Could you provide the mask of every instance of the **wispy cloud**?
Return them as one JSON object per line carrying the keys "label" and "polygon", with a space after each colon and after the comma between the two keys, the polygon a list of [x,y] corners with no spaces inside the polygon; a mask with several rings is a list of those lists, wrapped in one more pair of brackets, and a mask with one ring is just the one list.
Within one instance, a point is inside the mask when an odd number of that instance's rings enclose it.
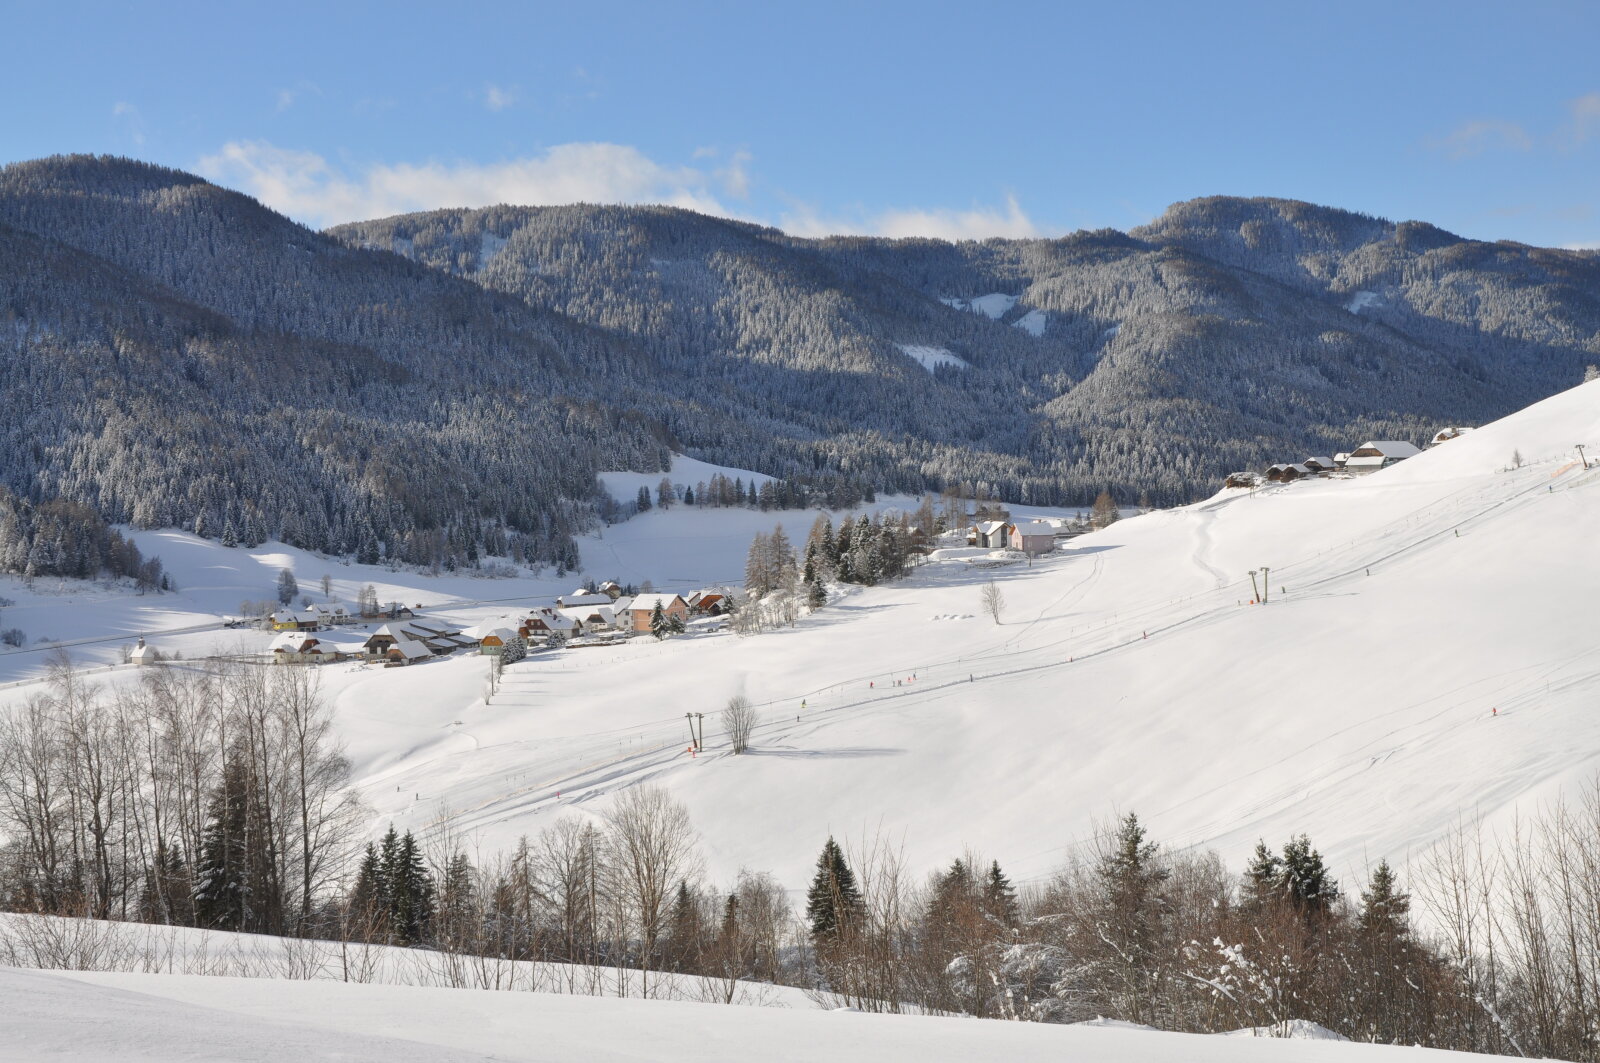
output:
{"label": "wispy cloud", "polygon": [[513,89],[493,84],[489,84],[485,87],[483,100],[485,108],[493,112],[498,112],[506,109],[514,105],[516,101],[516,93]]}
{"label": "wispy cloud", "polygon": [[280,88],[276,94],[275,112],[280,114],[288,110],[303,98],[309,95],[321,96],[321,88],[314,83],[307,81],[302,81],[289,88]]}
{"label": "wispy cloud", "polygon": [[1457,160],[1473,157],[1492,151],[1506,150],[1525,151],[1532,149],[1533,139],[1523,126],[1517,123],[1498,119],[1468,121],[1445,136],[1431,138],[1426,142],[1430,148]]}
{"label": "wispy cloud", "polygon": [[902,208],[885,210],[852,218],[828,217],[804,205],[795,207],[780,220],[779,226],[786,231],[799,236],[868,235],[894,238],[929,237],[951,240],[974,240],[992,237],[1029,238],[1043,235],[1043,230],[1026,213],[1015,196],[1008,195],[1001,207],[977,205],[965,210],[941,208]]}
{"label": "wispy cloud", "polygon": [[142,116],[136,106],[126,101],[117,101],[112,108],[112,116],[120,120],[125,130],[132,140],[134,144],[142,146],[145,142],[144,127]]}
{"label": "wispy cloud", "polygon": [[1576,146],[1600,135],[1600,92],[1594,92],[1572,99],[1568,104],[1569,122],[1564,139],[1569,146]]}
{"label": "wispy cloud", "polygon": [[262,141],[235,141],[201,160],[197,169],[211,180],[245,191],[275,209],[307,223],[320,226],[443,207],[479,207],[501,203],[545,205],[579,202],[608,203],[662,203],[719,215],[731,215],[713,193],[716,176],[698,168],[660,164],[631,146],[601,143],[575,143],[556,146],[539,156],[497,163],[444,162],[373,164],[349,173],[317,153],[284,148]]}
{"label": "wispy cloud", "polygon": [[[746,209],[730,209],[730,201],[747,202],[751,190],[753,158],[748,151],[704,148],[695,152],[690,166],[655,161],[633,146],[604,143],[572,143],[555,146],[536,156],[488,164],[472,162],[375,163],[357,167],[338,164],[315,152],[281,147],[263,140],[232,141],[199,161],[197,171],[214,181],[246,192],[271,207],[308,224],[320,226],[448,207],[480,207],[503,203],[526,205],[660,203],[714,215],[764,221]],[[776,223],[786,231],[803,236],[846,234],[962,240],[1042,236],[1042,230],[1012,195],[998,205],[976,204],[967,209],[908,207],[833,215],[802,204],[792,204]]]}

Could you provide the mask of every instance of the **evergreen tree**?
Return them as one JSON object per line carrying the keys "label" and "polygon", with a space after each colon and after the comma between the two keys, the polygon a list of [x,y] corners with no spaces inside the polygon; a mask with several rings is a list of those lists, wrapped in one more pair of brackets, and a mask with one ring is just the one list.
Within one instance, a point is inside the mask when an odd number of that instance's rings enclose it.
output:
{"label": "evergreen tree", "polygon": [[1282,877],[1285,894],[1298,910],[1309,919],[1326,915],[1331,909],[1339,895],[1337,884],[1317,851],[1311,847],[1308,837],[1302,833],[1284,846],[1282,864]]}
{"label": "evergreen tree", "polygon": [[277,582],[277,595],[280,605],[289,605],[299,593],[298,585],[294,575],[290,569],[284,568],[280,572]]}
{"label": "evergreen tree", "polygon": [[660,598],[657,598],[650,615],[649,626],[652,636],[659,641],[665,637],[669,632],[668,622]]}
{"label": "evergreen tree", "polygon": [[1361,907],[1358,919],[1358,931],[1366,937],[1399,942],[1409,934],[1410,895],[1399,891],[1397,877],[1384,859],[1374,870],[1368,886],[1361,894]]}
{"label": "evergreen tree", "polygon": [[238,535],[231,518],[225,522],[221,538],[221,545],[225,547],[232,548],[237,547],[238,543]]}
{"label": "evergreen tree", "polygon": [[983,889],[983,902],[985,913],[992,919],[1009,928],[1014,928],[1018,925],[1019,913],[1015,890],[1009,879],[1002,871],[997,860],[992,862]]}
{"label": "evergreen tree", "polygon": [[1282,861],[1266,845],[1264,840],[1259,840],[1244,873],[1241,902],[1244,909],[1251,913],[1262,913],[1282,897],[1283,881]]}
{"label": "evergreen tree", "polygon": [[641,513],[649,511],[652,507],[649,489],[642,485],[638,490],[636,498],[636,510]]}
{"label": "evergreen tree", "polygon": [[835,938],[850,926],[860,914],[861,899],[855,878],[835,840],[829,837],[818,859],[816,873],[807,895],[807,918],[813,937],[820,940]]}
{"label": "evergreen tree", "polygon": [[419,846],[410,830],[396,840],[392,826],[385,837],[380,851],[379,874],[384,883],[389,903],[388,915],[396,938],[401,944],[414,945],[424,941],[435,911],[435,889],[432,878],[423,861]]}
{"label": "evergreen tree", "polygon": [[248,762],[237,752],[228,755],[221,778],[211,792],[195,877],[193,903],[196,922],[202,926],[228,930],[272,930],[271,914],[277,908],[272,896],[271,845],[260,819],[258,784]]}

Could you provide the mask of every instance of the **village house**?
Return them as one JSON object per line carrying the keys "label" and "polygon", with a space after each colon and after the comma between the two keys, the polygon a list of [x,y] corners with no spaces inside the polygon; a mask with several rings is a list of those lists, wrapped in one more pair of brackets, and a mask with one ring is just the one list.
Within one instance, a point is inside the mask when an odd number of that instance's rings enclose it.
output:
{"label": "village house", "polygon": [[321,619],[315,611],[310,610],[298,611],[285,609],[274,613],[269,617],[269,625],[273,631],[318,631],[321,625]]}
{"label": "village house", "polygon": [[1000,520],[987,520],[975,524],[969,537],[969,545],[989,549],[1003,549],[1006,545],[1006,532],[1008,522]]}
{"label": "village house", "polygon": [[704,589],[692,592],[685,600],[691,612],[699,616],[719,616],[725,613],[727,609],[727,598],[723,592]]}
{"label": "village house", "polygon": [[427,645],[415,640],[403,639],[392,644],[382,655],[385,660],[385,667],[393,667],[409,665],[435,655]]}
{"label": "village house", "polygon": [[504,652],[506,646],[521,638],[516,631],[505,627],[495,627],[482,634],[479,640],[479,653],[484,656],[501,656]]}
{"label": "village house", "polygon": [[1313,456],[1305,459],[1301,464],[1313,473],[1320,474],[1330,473],[1337,470],[1337,466],[1333,458],[1329,456]]}
{"label": "village house", "polygon": [[1402,441],[1369,441],[1350,453],[1349,458],[1345,464],[1346,471],[1360,475],[1368,474],[1420,453],[1420,449],[1410,443]]}
{"label": "village house", "polygon": [[386,657],[392,648],[402,643],[415,643],[421,646],[431,655],[447,655],[459,649],[471,649],[477,647],[477,640],[458,631],[414,622],[408,624],[394,623],[385,624],[370,636],[363,645],[368,658]]}
{"label": "village house", "polygon": [[1054,532],[1050,525],[1041,521],[1030,521],[1018,523],[1008,524],[1008,547],[1032,556],[1048,553],[1054,549],[1055,539]]}
{"label": "village house", "polygon": [[649,632],[652,614],[659,602],[664,615],[670,617],[676,616],[686,624],[690,617],[690,609],[683,598],[676,594],[642,594],[634,598],[630,604],[631,630],[635,632]]}
{"label": "village house", "polygon": [[548,639],[550,635],[560,633],[563,637],[572,638],[581,635],[584,629],[582,622],[569,615],[557,611],[548,607],[541,607],[531,612],[519,625],[517,634],[529,641]]}
{"label": "village house", "polygon": [[1278,483],[1294,481],[1311,474],[1311,470],[1305,465],[1297,463],[1278,463],[1268,467],[1265,478],[1270,482]]}
{"label": "village house", "polygon": [[1449,441],[1460,437],[1473,431],[1473,428],[1466,426],[1448,426],[1437,432],[1428,443],[1429,448],[1435,447]]}
{"label": "village house", "polygon": [[614,602],[623,595],[623,589],[620,584],[613,580],[609,580],[600,584],[596,589],[600,593],[606,594]]}
{"label": "village house", "polygon": [[343,660],[346,655],[342,649],[310,632],[285,631],[277,635],[268,647],[274,664],[320,664]]}
{"label": "village house", "polygon": [[611,605],[615,599],[610,595],[587,590],[581,589],[570,594],[556,598],[557,607],[566,608],[597,605]]}

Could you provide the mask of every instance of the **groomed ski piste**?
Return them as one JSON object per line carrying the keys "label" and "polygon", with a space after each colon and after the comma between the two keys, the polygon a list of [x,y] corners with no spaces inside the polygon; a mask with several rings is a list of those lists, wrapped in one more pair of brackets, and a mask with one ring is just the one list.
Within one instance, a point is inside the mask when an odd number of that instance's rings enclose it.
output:
{"label": "groomed ski piste", "polygon": [[[466,661],[404,678],[405,699],[379,696],[383,675],[342,690],[339,709],[379,819],[422,829],[447,818],[492,851],[566,813],[595,814],[617,789],[650,779],[687,803],[718,879],[750,866],[802,885],[823,838],[881,836],[902,847],[909,867],[932,869],[969,847],[999,859],[1024,882],[1049,874],[1113,814],[1136,810],[1167,845],[1215,847],[1236,867],[1259,837],[1274,844],[1305,831],[1351,883],[1382,857],[1404,868],[1463,819],[1499,822],[1591,774],[1600,744],[1600,653],[1587,607],[1599,590],[1600,468],[1583,469],[1572,446],[1600,439],[1600,386],[1589,384],[1364,479],[1310,481],[1221,494],[1205,503],[1122,521],[1036,563],[990,568],[964,550],[945,551],[905,581],[846,593],[795,627],[746,638],[726,635],[562,653],[514,667],[491,705],[473,696],[474,667]],[[732,694],[748,695],[762,712],[751,755],[727,754],[716,715]],[[999,625],[983,614],[978,592],[992,578],[1006,598]],[[690,752],[685,712],[705,713],[706,750]],[[1252,605],[1252,568],[1269,581],[1265,604]]]}

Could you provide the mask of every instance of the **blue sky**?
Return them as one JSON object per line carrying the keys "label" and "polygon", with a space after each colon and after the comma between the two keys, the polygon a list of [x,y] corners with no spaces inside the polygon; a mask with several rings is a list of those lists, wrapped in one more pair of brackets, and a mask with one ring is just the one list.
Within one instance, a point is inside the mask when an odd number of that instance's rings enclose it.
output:
{"label": "blue sky", "polygon": [[1173,201],[1213,194],[1288,196],[1400,219],[1424,219],[1468,236],[1552,245],[1600,244],[1600,3],[1018,3],[834,3],[110,4],[0,0],[7,46],[0,72],[0,161],[82,150],[129,155],[203,173],[314,226],[432,207],[502,202],[669,202],[813,233],[837,231],[953,237],[1038,234],[1146,223]]}

